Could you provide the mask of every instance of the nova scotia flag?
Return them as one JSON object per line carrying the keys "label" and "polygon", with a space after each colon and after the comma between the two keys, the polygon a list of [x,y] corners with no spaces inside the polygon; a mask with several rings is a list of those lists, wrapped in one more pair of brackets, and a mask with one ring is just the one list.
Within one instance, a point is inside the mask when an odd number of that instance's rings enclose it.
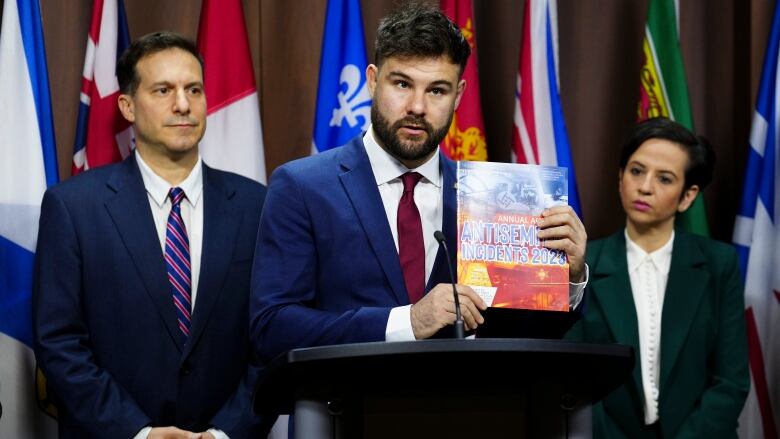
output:
{"label": "nova scotia flag", "polygon": [[367,58],[359,0],[329,0],[327,9],[323,40],[315,118],[312,153],[321,152],[341,145],[368,128],[370,121],[371,98],[368,90],[365,73],[367,65]]}
{"label": "nova scotia flag", "polygon": [[56,425],[37,408],[35,394],[35,362],[32,350],[32,315],[31,304],[34,254],[36,243],[40,204],[46,187],[58,181],[56,154],[45,51],[38,0],[6,0],[4,4],[0,40],[0,146],[0,403],[3,409],[0,430],[0,438],[41,438],[54,437]]}

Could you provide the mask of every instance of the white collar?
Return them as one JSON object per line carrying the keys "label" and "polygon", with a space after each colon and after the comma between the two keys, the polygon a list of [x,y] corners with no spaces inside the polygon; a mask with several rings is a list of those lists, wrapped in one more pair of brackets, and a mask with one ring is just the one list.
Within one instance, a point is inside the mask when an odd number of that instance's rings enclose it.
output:
{"label": "white collar", "polygon": [[629,274],[637,269],[640,264],[648,258],[652,260],[654,264],[659,271],[667,270],[670,265],[671,261],[675,232],[673,230],[669,239],[661,248],[649,253],[644,251],[641,247],[631,240],[626,229],[624,231],[626,242],[626,254]]}
{"label": "white collar", "polygon": [[[140,170],[143,182],[147,192],[152,198],[158,206],[162,206],[166,201],[171,187],[171,185],[152,170],[136,150],[134,154]],[[202,159],[198,155],[198,160],[189,175],[178,185],[184,192],[186,198],[192,206],[196,206],[202,191],[203,186],[202,165]]]}
{"label": "white collar", "polygon": [[378,186],[399,178],[403,174],[410,171],[418,172],[429,182],[433,184],[437,187],[441,187],[442,180],[439,163],[440,161],[440,153],[433,154],[430,159],[420,166],[414,169],[409,169],[399,161],[384,150],[378,143],[375,138],[373,130],[373,126],[370,126],[363,137],[363,142]]}

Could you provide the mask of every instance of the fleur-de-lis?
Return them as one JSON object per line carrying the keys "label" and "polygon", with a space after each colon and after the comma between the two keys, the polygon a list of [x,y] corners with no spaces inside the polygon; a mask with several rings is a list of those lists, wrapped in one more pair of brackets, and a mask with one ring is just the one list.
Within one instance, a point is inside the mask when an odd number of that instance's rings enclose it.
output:
{"label": "fleur-de-lis", "polygon": [[342,86],[346,85],[346,90],[339,91],[337,96],[338,102],[338,107],[334,109],[329,125],[341,127],[345,119],[349,127],[353,128],[358,125],[358,119],[362,118],[361,130],[367,130],[370,120],[370,109],[371,97],[368,90],[366,81],[362,77],[361,72],[354,64],[349,64],[344,66],[340,74],[340,83]]}

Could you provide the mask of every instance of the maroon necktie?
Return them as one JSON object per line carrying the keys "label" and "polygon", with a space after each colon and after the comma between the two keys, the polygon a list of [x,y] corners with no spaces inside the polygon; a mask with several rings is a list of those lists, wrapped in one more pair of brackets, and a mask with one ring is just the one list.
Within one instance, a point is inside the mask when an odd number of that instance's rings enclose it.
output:
{"label": "maroon necktie", "polygon": [[420,214],[414,200],[414,188],[423,176],[419,173],[413,172],[407,172],[401,176],[403,183],[403,194],[399,202],[397,221],[399,256],[410,303],[414,304],[421,299],[424,293],[425,281],[425,251],[422,224]]}

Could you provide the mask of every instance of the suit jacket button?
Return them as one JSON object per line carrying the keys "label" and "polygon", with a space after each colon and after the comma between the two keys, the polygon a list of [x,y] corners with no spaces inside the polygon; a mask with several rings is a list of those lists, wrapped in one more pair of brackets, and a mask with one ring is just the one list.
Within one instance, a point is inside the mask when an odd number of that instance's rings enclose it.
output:
{"label": "suit jacket button", "polygon": [[185,363],[180,369],[180,375],[185,376],[189,375],[191,372],[190,368]]}

